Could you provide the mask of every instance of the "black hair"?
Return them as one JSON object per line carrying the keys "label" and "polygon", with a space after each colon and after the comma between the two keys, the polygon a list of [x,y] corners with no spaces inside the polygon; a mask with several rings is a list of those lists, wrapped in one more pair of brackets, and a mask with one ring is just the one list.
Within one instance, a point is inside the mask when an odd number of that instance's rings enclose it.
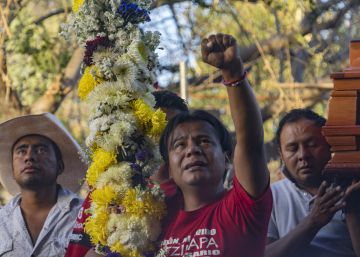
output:
{"label": "black hair", "polygon": [[154,107],[157,108],[162,108],[160,107],[167,108],[174,108],[179,110],[183,112],[189,112],[188,107],[185,100],[180,97],[176,94],[170,91],[164,90],[162,91],[156,91],[152,92],[155,98],[156,103]]}
{"label": "black hair", "polygon": [[280,135],[283,128],[285,124],[296,122],[302,119],[313,121],[316,126],[320,127],[320,128],[324,126],[326,122],[326,119],[313,111],[309,109],[294,109],[284,115],[280,121],[276,132],[276,142],[279,149],[281,148],[280,139]]}
{"label": "black hair", "polygon": [[198,121],[203,121],[209,123],[215,130],[217,136],[221,145],[223,151],[227,154],[228,158],[231,158],[233,153],[233,146],[231,136],[229,132],[223,124],[216,117],[205,111],[201,110],[197,110],[191,113],[183,112],[179,114],[169,121],[167,125],[164,130],[160,139],[160,152],[164,161],[168,165],[169,160],[168,151],[169,138],[177,126],[182,123]]}

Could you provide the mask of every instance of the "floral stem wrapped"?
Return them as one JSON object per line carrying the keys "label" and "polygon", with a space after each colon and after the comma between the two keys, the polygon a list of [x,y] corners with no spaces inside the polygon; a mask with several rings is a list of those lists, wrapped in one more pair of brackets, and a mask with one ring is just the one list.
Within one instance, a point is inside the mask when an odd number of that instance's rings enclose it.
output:
{"label": "floral stem wrapped", "polygon": [[80,99],[87,102],[89,106],[89,125],[90,131],[85,143],[91,151],[92,161],[87,173],[87,182],[91,188],[91,215],[85,223],[85,228],[98,252],[111,256],[135,257],[152,256],[156,250],[156,241],[161,231],[160,222],[166,212],[163,194],[158,186],[147,187],[148,177],[159,168],[161,158],[158,149],[158,139],[166,123],[165,114],[159,110],[154,110],[154,98],[151,93],[155,82],[155,69],[158,62],[155,50],[159,43],[160,34],[156,32],[141,32],[138,24],[150,21],[149,10],[151,0],[74,0],[73,11],[67,24],[63,25],[62,34],[67,37],[75,36],[78,44],[86,49],[83,64],[83,76],[79,82],[78,92]]}

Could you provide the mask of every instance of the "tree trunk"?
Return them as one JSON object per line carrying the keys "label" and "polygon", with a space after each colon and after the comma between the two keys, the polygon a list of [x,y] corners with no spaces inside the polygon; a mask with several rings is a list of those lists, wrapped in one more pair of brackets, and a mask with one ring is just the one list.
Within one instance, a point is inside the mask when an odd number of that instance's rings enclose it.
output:
{"label": "tree trunk", "polygon": [[16,93],[11,88],[10,84],[10,80],[7,73],[6,58],[6,53],[4,48],[1,48],[0,51],[0,106],[2,110],[1,115],[2,117],[6,118],[10,116],[17,115],[21,114],[23,110],[21,103]]}
{"label": "tree trunk", "polygon": [[63,74],[57,76],[52,84],[41,97],[34,102],[31,107],[30,112],[32,114],[48,112],[56,112],[62,102],[69,93],[73,90],[77,83],[80,77],[80,69],[83,58],[84,50],[80,48],[75,50],[73,55],[66,67]]}

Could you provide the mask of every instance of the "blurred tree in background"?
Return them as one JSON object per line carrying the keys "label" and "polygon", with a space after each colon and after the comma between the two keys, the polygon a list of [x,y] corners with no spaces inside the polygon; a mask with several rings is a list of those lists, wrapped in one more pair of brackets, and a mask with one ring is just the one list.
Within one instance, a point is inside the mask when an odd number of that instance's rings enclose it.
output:
{"label": "blurred tree in background", "polygon": [[[202,38],[212,33],[220,32],[232,34],[237,40],[241,55],[249,72],[249,77],[253,85],[262,109],[266,139],[268,143],[269,160],[278,158],[272,141],[274,130],[281,114],[295,107],[313,108],[321,114],[326,114],[326,105],[332,85],[328,75],[333,71],[339,71],[347,66],[349,40],[360,37],[360,27],[359,0],[249,0],[245,1],[199,0],[188,1],[182,0],[154,1],[151,22],[144,25],[144,29],[159,30],[162,34],[161,48],[158,52],[161,65],[158,71],[160,86],[179,93],[179,62],[183,61],[187,64],[188,100],[191,107],[215,110],[231,130],[225,90],[220,83],[221,79],[216,72],[201,62],[198,50]],[[79,104],[75,90],[80,74],[83,51],[74,43],[65,41],[59,34],[61,23],[65,22],[73,3],[69,0],[1,0],[0,10],[0,121],[23,114],[46,112],[56,113],[70,129],[79,141],[83,142],[86,132],[86,107]],[[269,163],[276,168],[278,164]]]}

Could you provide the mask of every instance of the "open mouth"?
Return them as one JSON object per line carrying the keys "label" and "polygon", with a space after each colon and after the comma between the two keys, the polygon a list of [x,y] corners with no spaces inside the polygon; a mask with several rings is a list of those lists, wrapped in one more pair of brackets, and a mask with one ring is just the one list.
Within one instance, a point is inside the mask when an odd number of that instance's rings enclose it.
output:
{"label": "open mouth", "polygon": [[206,163],[202,161],[194,161],[196,162],[192,162],[185,165],[185,170],[190,170],[202,167],[205,167],[206,165]]}

